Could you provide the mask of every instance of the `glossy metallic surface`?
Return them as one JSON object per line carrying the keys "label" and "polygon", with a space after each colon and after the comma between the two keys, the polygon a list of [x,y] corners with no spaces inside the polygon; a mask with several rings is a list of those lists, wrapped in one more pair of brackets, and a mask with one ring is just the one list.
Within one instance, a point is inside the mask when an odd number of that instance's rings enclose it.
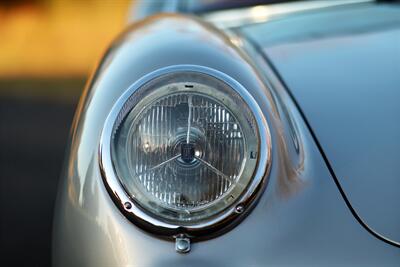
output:
{"label": "glossy metallic surface", "polygon": [[190,250],[190,239],[184,236],[184,235],[180,235],[176,237],[175,242],[175,250],[179,253],[188,253]]}
{"label": "glossy metallic surface", "polygon": [[400,161],[398,155],[400,148],[399,100],[400,96],[400,9],[398,4],[371,4],[342,9],[333,9],[311,14],[294,16],[288,19],[243,29],[243,33],[262,47],[263,52],[275,66],[304,113],[351,205],[364,223],[379,235],[400,245],[400,178],[399,173]]}
{"label": "glossy metallic surface", "polygon": [[[258,104],[245,88],[239,83],[230,77],[223,73],[210,68],[194,65],[174,65],[154,71],[140,79],[128,88],[116,102],[106,120],[99,145],[99,167],[106,186],[112,198],[121,211],[138,226],[153,234],[173,240],[175,236],[184,235],[197,239],[205,239],[211,236],[215,236],[217,231],[221,233],[227,229],[232,227],[231,222],[241,220],[240,216],[245,215],[244,210],[250,211],[253,203],[260,195],[266,184],[271,164],[271,137],[267,122]],[[121,113],[127,114],[130,110],[127,105],[131,105],[129,101],[138,93],[140,94],[143,86],[152,80],[167,75],[172,75],[184,72],[201,73],[222,81],[229,86],[230,90],[234,90],[245,102],[249,107],[254,116],[260,141],[258,145],[259,156],[257,162],[257,168],[251,176],[254,177],[248,177],[250,181],[245,191],[226,209],[215,216],[198,223],[183,224],[168,222],[157,218],[148,213],[139,206],[134,196],[130,196],[121,183],[115,172],[112,159],[111,144],[114,133],[115,124],[124,119],[126,115],[121,115]],[[236,206],[240,206],[241,212],[236,212]]]}
{"label": "glossy metallic surface", "polygon": [[272,20],[291,15],[292,14],[300,12],[305,12],[314,11],[320,9],[335,7],[342,7],[347,5],[369,3],[374,1],[372,0],[319,0],[315,1],[297,1],[277,3],[278,4],[260,5],[238,9],[224,10],[215,12],[211,12],[202,16],[203,19],[215,25],[219,28],[224,29],[235,27],[239,27],[246,24],[263,23]]}
{"label": "glossy metallic surface", "polygon": [[[260,55],[256,53],[250,56],[237,46],[244,42],[238,37],[228,37],[209,26],[195,20],[179,16],[158,16],[146,20],[129,29],[118,38],[107,53],[88,85],[77,112],[71,136],[71,145],[68,153],[56,211],[53,250],[53,261],[55,266],[228,266],[309,265],[323,266],[352,265],[399,266],[400,250],[377,239],[360,226],[346,206],[300,114],[285,89]],[[257,102],[270,126],[272,146],[272,162],[268,185],[254,209],[240,224],[227,233],[213,239],[192,244],[191,252],[187,254],[175,254],[174,243],[155,238],[134,225],[116,208],[103,183],[98,165],[98,147],[104,123],[112,107],[129,86],[145,75],[157,69],[176,64],[192,64],[205,66],[225,73],[243,85]]]}

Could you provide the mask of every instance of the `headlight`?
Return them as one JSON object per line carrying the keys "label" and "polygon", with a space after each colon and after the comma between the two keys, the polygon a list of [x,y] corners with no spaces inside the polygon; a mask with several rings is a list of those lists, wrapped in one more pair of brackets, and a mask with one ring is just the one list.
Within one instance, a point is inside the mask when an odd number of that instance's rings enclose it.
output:
{"label": "headlight", "polygon": [[140,225],[149,224],[154,228],[174,230],[176,235],[179,231],[195,231],[218,225],[234,214],[239,214],[248,206],[264,183],[270,157],[270,142],[267,124],[255,101],[240,85],[224,74],[207,68],[192,66],[177,66],[161,70],[146,77],[130,88],[114,107],[106,123],[102,138],[101,153],[101,164],[104,179],[114,198],[124,211],[131,214],[134,221]]}

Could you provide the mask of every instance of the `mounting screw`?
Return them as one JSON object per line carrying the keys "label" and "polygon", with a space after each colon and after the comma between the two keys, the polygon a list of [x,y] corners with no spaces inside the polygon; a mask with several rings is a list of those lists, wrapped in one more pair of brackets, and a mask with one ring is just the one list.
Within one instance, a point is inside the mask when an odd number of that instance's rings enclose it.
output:
{"label": "mounting screw", "polygon": [[132,204],[129,202],[125,202],[124,205],[125,209],[129,210],[130,209],[132,208]]}
{"label": "mounting screw", "polygon": [[244,210],[244,209],[243,205],[240,204],[236,206],[235,211],[235,212],[239,214],[243,212]]}
{"label": "mounting screw", "polygon": [[178,253],[188,253],[190,250],[191,249],[190,244],[190,239],[186,237],[183,235],[179,235],[176,237],[175,244],[175,248]]}

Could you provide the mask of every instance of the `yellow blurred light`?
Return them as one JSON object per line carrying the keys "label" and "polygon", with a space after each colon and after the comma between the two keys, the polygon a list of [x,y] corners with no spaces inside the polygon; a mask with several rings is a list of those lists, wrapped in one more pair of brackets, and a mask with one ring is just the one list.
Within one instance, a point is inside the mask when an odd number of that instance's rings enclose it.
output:
{"label": "yellow blurred light", "polygon": [[73,1],[57,0],[50,2],[46,1],[39,5],[27,5],[5,8],[0,5],[0,77],[30,76],[39,77],[57,76],[86,75],[111,41],[121,30],[126,22],[126,16],[131,1],[123,0],[114,1],[110,0]]}

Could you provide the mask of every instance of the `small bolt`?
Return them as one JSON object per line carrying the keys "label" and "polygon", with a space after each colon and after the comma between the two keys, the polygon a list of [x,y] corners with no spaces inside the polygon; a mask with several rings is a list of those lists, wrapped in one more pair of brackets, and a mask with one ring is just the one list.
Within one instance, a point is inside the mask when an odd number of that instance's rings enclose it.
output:
{"label": "small bolt", "polygon": [[191,248],[190,247],[190,239],[183,236],[178,236],[180,237],[176,237],[175,244],[175,248],[178,253],[185,253],[189,252]]}
{"label": "small bolt", "polygon": [[129,202],[125,202],[124,205],[125,209],[129,210],[130,209],[132,208],[132,204]]}
{"label": "small bolt", "polygon": [[235,212],[239,214],[243,212],[244,210],[244,209],[243,205],[240,205],[240,204],[236,206],[235,211]]}

